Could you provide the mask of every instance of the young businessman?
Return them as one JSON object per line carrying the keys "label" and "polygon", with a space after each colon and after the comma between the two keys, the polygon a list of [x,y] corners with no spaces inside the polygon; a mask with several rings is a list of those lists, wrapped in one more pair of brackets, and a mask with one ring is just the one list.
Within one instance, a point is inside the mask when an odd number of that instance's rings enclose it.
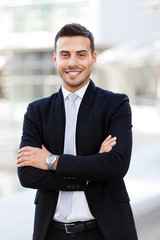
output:
{"label": "young businessman", "polygon": [[35,200],[36,208],[33,240],[67,240],[71,239],[82,240],[137,240],[137,236],[128,196],[123,179],[129,167],[132,146],[131,117],[131,111],[128,98],[125,94],[117,94],[96,87],[90,78],[92,67],[96,61],[97,55],[94,48],[94,39],[92,33],[82,26],[78,24],[66,24],[57,34],[55,40],[55,51],[53,55],[53,60],[56,65],[58,73],[62,80],[62,86],[58,92],[47,98],[30,103],[24,118],[23,133],[19,153],[17,157],[18,171],[20,182],[25,187],[38,189]]}

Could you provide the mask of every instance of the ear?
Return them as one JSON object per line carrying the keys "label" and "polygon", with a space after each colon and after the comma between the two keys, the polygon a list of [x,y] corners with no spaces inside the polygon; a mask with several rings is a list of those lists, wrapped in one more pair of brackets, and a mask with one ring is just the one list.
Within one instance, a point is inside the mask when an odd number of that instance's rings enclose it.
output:
{"label": "ear", "polygon": [[97,52],[95,50],[92,55],[92,64],[94,65],[96,61],[97,57]]}
{"label": "ear", "polygon": [[53,61],[56,66],[57,64],[57,59],[55,51],[53,54]]}

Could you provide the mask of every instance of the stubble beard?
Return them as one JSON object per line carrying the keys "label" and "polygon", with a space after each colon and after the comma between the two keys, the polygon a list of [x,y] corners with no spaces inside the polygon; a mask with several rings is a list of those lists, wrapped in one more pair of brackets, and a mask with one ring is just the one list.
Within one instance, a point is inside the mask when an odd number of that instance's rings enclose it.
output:
{"label": "stubble beard", "polygon": [[75,83],[73,79],[73,83],[69,81],[64,78],[62,78],[65,84],[70,87],[73,88],[78,88],[84,84],[86,81],[86,85],[90,78],[91,70],[86,77],[84,78],[86,79],[79,80],[76,84],[76,80]]}

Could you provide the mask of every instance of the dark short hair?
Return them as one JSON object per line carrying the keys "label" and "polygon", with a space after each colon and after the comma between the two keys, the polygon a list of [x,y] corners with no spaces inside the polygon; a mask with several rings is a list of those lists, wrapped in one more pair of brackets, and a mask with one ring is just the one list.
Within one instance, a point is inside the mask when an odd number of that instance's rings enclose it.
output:
{"label": "dark short hair", "polygon": [[69,37],[78,36],[82,36],[86,37],[90,39],[90,46],[92,54],[93,54],[94,50],[95,50],[94,45],[94,38],[92,33],[87,29],[83,26],[80,26],[82,25],[75,23],[71,23],[73,24],[67,24],[63,27],[60,30],[57,34],[55,38],[54,50],[56,53],[56,46],[57,42],[60,37]]}

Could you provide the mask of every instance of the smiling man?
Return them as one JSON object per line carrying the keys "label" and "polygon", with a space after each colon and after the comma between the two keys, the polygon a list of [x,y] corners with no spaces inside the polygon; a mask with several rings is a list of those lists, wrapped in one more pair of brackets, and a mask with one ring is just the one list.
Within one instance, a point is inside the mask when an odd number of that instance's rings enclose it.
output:
{"label": "smiling man", "polygon": [[53,55],[53,60],[57,68],[58,73],[62,80],[62,85],[59,92],[55,93],[49,97],[35,101],[29,105],[24,118],[23,133],[19,153],[17,157],[18,173],[21,184],[25,187],[38,189],[35,200],[36,208],[33,240],[68,240],[72,239],[81,240],[137,240],[137,236],[132,213],[129,202],[129,199],[123,179],[129,168],[132,147],[131,116],[131,111],[128,98],[125,94],[118,94],[96,87],[90,77],[93,65],[95,64],[97,55],[94,48],[94,39],[92,33],[84,27],[78,24],[67,24],[58,32],[55,38],[55,51]]}
{"label": "smiling man", "polygon": [[62,37],[57,40],[56,47],[56,51],[54,54],[54,61],[57,67],[57,70],[60,76],[63,80],[63,85],[68,91],[72,92],[76,91],[84,86],[88,83],[92,68],[96,60],[96,52],[90,49],[90,39],[83,36],[76,36],[74,37]]}

